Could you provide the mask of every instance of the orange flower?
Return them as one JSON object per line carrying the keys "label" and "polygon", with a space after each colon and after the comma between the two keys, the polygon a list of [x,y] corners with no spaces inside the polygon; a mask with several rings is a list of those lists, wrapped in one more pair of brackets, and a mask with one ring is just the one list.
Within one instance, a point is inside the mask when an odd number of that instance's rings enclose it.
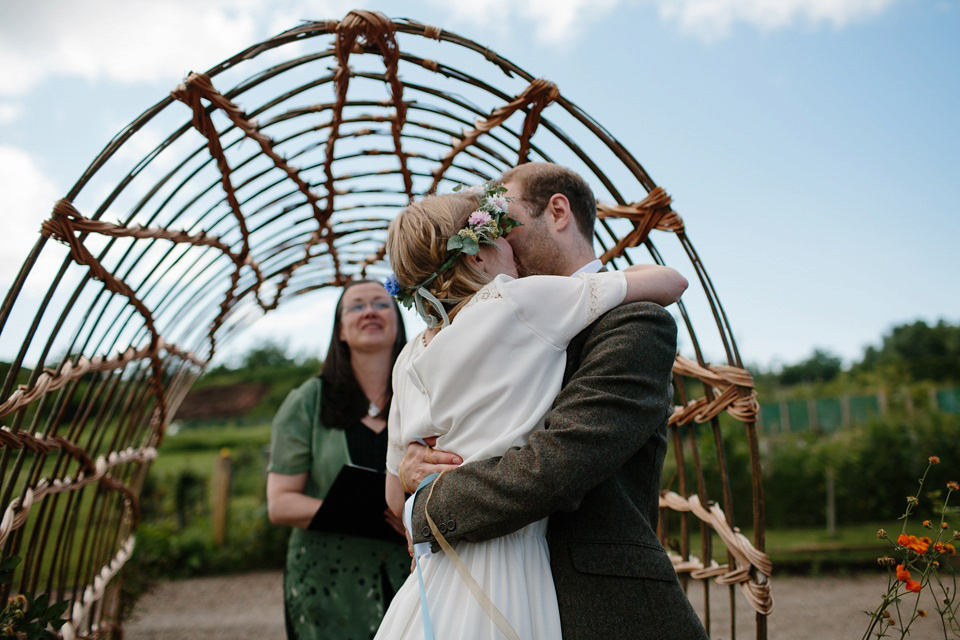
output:
{"label": "orange flower", "polygon": [[943,529],[947,529],[948,528],[948,524],[946,522],[942,522],[941,524],[941,528]]}
{"label": "orange flower", "polygon": [[932,456],[928,458],[930,464],[939,464],[941,459],[937,456]]}
{"label": "orange flower", "polygon": [[944,553],[946,553],[950,555],[954,555],[956,553],[956,549],[954,545],[949,543],[943,545]]}
{"label": "orange flower", "polygon": [[947,483],[947,487],[950,489],[955,490],[960,490],[960,483],[959,485],[957,481],[951,481]]}
{"label": "orange flower", "polygon": [[923,618],[927,617],[927,612],[923,609],[919,609],[917,612],[918,617]]}
{"label": "orange flower", "polygon": [[926,528],[931,528],[931,521],[929,520],[925,520],[922,522],[922,526]]}
{"label": "orange flower", "polygon": [[927,553],[925,552],[929,549],[930,539],[925,537],[918,539],[916,536],[901,534],[897,541],[898,545],[902,546],[914,551],[919,554]]}
{"label": "orange flower", "polygon": [[897,580],[905,583],[905,588],[909,591],[919,593],[922,587],[920,583],[911,579],[910,571],[903,566],[905,565],[897,565]]}
{"label": "orange flower", "polygon": [[897,580],[899,581],[904,582],[909,580],[911,576],[910,571],[904,567],[904,565],[900,564],[896,566]]}

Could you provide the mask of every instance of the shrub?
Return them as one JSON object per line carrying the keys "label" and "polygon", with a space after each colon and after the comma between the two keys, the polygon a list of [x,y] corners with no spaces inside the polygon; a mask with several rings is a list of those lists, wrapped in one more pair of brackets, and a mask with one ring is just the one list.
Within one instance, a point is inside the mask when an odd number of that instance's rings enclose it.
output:
{"label": "shrub", "polygon": [[[786,437],[771,442],[769,452],[764,457],[764,478],[768,527],[820,527],[825,523],[826,479],[828,467],[833,469],[835,478],[837,524],[852,524],[896,518],[901,513],[905,497],[916,492],[917,479],[923,472],[923,462],[917,460],[916,451],[935,451],[945,464],[931,469],[928,481],[931,486],[943,486],[960,466],[960,416],[942,413],[930,413],[909,418],[897,415],[872,420],[862,428],[843,430],[828,436],[817,437],[810,435]],[[746,467],[739,467],[737,473],[746,475]]]}

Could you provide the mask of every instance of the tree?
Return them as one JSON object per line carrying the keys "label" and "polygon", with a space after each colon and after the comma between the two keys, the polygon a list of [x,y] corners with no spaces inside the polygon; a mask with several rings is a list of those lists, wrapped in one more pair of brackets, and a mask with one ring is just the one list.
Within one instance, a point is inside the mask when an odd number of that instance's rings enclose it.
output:
{"label": "tree", "polygon": [[930,327],[924,320],[894,327],[889,334],[883,337],[882,346],[878,349],[868,347],[861,362],[853,368],[858,372],[886,371],[895,378],[906,381],[934,381],[939,382],[960,380],[960,326],[953,326],[942,320]]}
{"label": "tree", "polygon": [[785,366],[779,377],[780,383],[785,386],[814,382],[828,382],[838,377],[842,369],[842,362],[841,358],[824,350],[816,349],[810,358],[796,364]]}
{"label": "tree", "polygon": [[287,355],[286,347],[272,341],[268,341],[260,344],[249,350],[243,357],[241,364],[241,368],[254,369],[277,368],[296,366],[295,360]]}

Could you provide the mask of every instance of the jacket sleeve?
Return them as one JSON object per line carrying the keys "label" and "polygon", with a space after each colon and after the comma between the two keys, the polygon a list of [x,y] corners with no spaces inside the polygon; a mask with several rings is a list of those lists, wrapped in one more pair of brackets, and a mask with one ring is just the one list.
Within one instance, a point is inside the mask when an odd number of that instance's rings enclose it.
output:
{"label": "jacket sleeve", "polygon": [[[585,494],[611,476],[620,466],[634,455],[663,423],[671,407],[671,372],[676,350],[676,325],[671,315],[657,304],[638,302],[617,307],[588,327],[577,370],[558,396],[546,419],[546,429],[532,434],[526,446],[509,450],[505,455],[464,465],[437,478],[429,503],[430,514],[449,540],[481,541],[511,533],[558,510],[576,511]],[[424,513],[428,490],[418,492],[413,511],[412,527],[414,542],[433,541]]]}

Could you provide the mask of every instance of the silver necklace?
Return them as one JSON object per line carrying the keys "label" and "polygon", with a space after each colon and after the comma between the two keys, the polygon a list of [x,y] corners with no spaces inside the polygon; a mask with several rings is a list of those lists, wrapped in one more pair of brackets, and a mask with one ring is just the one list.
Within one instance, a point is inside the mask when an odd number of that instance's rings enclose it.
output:
{"label": "silver necklace", "polygon": [[379,405],[379,402],[383,400],[386,395],[386,391],[381,394],[375,399],[368,399],[369,402],[367,415],[372,418],[376,418],[380,416],[382,412],[382,410]]}

